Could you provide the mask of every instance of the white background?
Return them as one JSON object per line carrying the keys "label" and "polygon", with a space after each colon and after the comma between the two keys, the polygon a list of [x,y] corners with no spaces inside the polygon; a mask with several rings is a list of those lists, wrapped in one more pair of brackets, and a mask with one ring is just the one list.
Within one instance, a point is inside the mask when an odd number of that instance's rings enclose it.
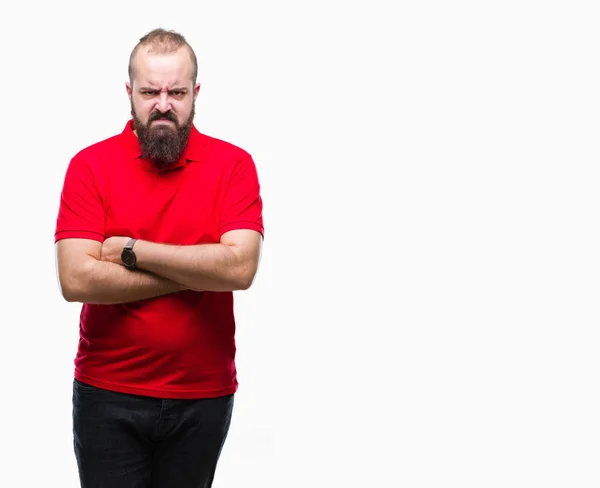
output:
{"label": "white background", "polygon": [[8,4],[2,13],[0,195],[2,214],[2,266],[0,487],[78,486],[71,434],[71,386],[80,306],[63,302],[57,287],[53,237],[62,181],[69,159],[81,148],[122,131],[130,111],[124,87],[129,53],[139,38],[157,25],[182,32],[196,50],[201,69],[196,124],[201,131],[242,146],[254,156],[262,186],[266,232],[263,260],[253,289],[237,294],[239,391],[232,426],[217,472],[214,487],[344,487],[463,488],[600,487],[599,258],[600,19],[592,1],[404,1],[182,2],[49,2]]}

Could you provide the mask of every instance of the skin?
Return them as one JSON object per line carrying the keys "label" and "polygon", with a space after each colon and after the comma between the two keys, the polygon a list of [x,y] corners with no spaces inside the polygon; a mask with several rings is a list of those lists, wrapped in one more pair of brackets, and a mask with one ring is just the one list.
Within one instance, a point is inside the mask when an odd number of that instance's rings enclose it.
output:
{"label": "skin", "polygon": [[[57,242],[57,266],[60,286],[64,298],[70,302],[112,304],[132,302],[185,290],[206,291],[232,291],[249,289],[256,273],[261,254],[262,236],[253,230],[241,229],[224,233],[219,243],[185,246],[168,245],[139,240],[134,245],[139,270],[129,270],[122,265],[120,256],[123,248],[131,236],[109,236],[103,243],[87,239],[64,239]],[[146,49],[140,49],[134,61],[134,79],[126,84],[127,93],[135,106],[138,117],[145,125],[152,111],[172,111],[181,125],[189,117],[201,85],[192,81],[192,64],[186,49],[181,48],[175,52],[164,54],[149,54]],[[175,126],[171,121],[154,121],[151,125],[160,124]]]}

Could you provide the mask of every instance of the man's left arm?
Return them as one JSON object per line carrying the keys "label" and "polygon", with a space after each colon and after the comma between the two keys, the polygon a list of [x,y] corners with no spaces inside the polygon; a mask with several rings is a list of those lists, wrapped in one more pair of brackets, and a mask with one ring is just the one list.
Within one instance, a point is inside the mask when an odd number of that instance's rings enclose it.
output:
{"label": "man's left arm", "polygon": [[[246,229],[238,229],[223,233],[219,243],[182,246],[178,245],[160,244],[142,240],[137,240],[134,246],[138,268],[145,270],[178,283],[195,291],[225,291],[246,290],[252,285],[259,264],[262,244],[262,235],[257,231]],[[120,252],[129,238],[118,236],[109,238],[103,247],[103,255],[102,259],[120,263]]]}

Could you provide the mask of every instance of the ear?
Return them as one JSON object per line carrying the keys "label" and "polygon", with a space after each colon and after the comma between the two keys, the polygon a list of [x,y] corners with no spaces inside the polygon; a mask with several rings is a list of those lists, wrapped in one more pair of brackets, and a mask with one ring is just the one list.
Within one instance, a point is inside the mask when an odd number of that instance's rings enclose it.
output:
{"label": "ear", "polygon": [[196,83],[193,90],[193,95],[194,101],[195,101],[199,93],[201,85],[200,83]]}
{"label": "ear", "polygon": [[131,99],[132,95],[132,87],[129,81],[125,83],[127,93],[129,98]]}

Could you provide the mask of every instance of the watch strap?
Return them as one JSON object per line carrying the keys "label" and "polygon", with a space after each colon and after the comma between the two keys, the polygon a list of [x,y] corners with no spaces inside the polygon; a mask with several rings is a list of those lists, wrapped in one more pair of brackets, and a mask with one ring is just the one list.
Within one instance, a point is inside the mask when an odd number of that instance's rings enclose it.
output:
{"label": "watch strap", "polygon": [[132,249],[134,245],[137,240],[138,239],[132,238],[125,244],[124,249]]}

